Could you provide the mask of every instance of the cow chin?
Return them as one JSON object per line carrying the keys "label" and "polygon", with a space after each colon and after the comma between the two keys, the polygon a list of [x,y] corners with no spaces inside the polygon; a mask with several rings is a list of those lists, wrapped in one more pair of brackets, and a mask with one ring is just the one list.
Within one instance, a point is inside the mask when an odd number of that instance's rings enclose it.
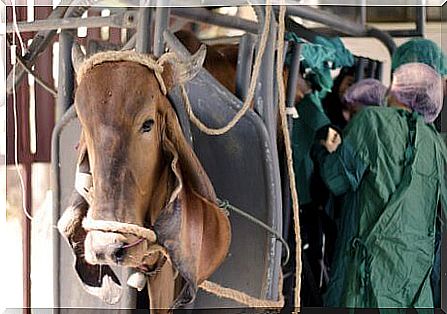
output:
{"label": "cow chin", "polygon": [[148,250],[146,241],[143,241],[135,245],[128,245],[133,243],[137,243],[138,238],[132,235],[125,235],[118,233],[98,231],[89,231],[85,239],[85,260],[89,263],[94,265],[99,264],[117,265],[127,267],[140,267],[147,259],[147,252]]}

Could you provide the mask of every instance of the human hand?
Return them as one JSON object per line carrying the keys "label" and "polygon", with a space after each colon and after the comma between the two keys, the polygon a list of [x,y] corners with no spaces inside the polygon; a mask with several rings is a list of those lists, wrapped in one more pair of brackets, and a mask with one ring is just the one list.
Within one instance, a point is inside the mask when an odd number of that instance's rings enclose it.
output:
{"label": "human hand", "polygon": [[320,140],[320,143],[326,148],[329,153],[333,153],[338,147],[341,143],[341,137],[339,133],[334,129],[330,127],[328,129],[327,136],[325,140]]}

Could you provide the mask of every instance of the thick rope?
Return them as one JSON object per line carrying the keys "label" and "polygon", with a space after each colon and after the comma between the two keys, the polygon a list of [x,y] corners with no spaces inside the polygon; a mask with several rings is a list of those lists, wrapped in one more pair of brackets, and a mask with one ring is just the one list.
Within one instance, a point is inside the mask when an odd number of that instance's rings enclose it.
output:
{"label": "thick rope", "polygon": [[277,65],[276,72],[279,91],[279,109],[281,120],[281,125],[284,138],[290,187],[292,202],[294,222],[294,227],[296,247],[296,259],[295,286],[294,297],[295,309],[300,309],[300,304],[301,272],[302,272],[301,257],[301,243],[299,217],[299,209],[298,196],[296,188],[295,175],[294,171],[290,136],[288,127],[287,118],[285,98],[285,89],[282,75],[284,42],[285,22],[285,14],[286,8],[283,4],[280,6],[279,17],[278,36],[277,59]]}
{"label": "thick rope", "polygon": [[166,95],[167,89],[163,79],[161,75],[164,69],[162,63],[166,62],[170,58],[174,58],[174,53],[168,53],[164,54],[162,58],[158,61],[154,59],[149,55],[145,54],[137,53],[133,51],[107,51],[105,52],[101,52],[93,55],[87,59],[81,64],[79,69],[77,73],[77,80],[78,84],[79,84],[87,72],[96,65],[101,64],[105,62],[122,61],[128,61],[140,64],[146,67],[154,72],[163,94]]}
{"label": "thick rope", "polygon": [[185,104],[186,110],[190,120],[192,121],[199,130],[208,135],[220,135],[224,134],[233,128],[245,114],[251,106],[255,93],[257,81],[262,63],[262,59],[266,47],[268,36],[271,20],[271,16],[272,8],[269,4],[270,0],[267,0],[266,7],[266,17],[261,36],[258,50],[256,56],[249,88],[246,99],[242,107],[236,114],[228,124],[220,128],[211,128],[205,125],[195,114],[192,109],[192,107],[183,84],[180,85],[181,96]]}
{"label": "thick rope", "polygon": [[[279,295],[279,300],[275,301],[255,298],[245,293],[230,288],[224,287],[218,284],[208,281],[204,281],[198,286],[203,290],[207,292],[215,295],[220,298],[230,299],[251,308],[283,308],[284,304],[284,299],[280,290]],[[279,288],[282,288],[282,276],[280,276]]]}
{"label": "thick rope", "polygon": [[146,228],[133,224],[118,222],[114,221],[96,220],[89,218],[85,218],[82,223],[83,228],[87,231],[96,231],[111,232],[129,234],[148,240],[151,243],[156,243],[157,237],[154,231],[150,229]]}

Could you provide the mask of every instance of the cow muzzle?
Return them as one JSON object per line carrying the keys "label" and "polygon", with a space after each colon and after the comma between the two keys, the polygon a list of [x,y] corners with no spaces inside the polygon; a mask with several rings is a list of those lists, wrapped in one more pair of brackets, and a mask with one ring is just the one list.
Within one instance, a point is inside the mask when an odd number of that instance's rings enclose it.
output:
{"label": "cow muzzle", "polygon": [[126,235],[118,233],[98,231],[88,231],[85,241],[85,258],[87,262],[94,265],[97,264],[104,264],[125,266],[132,267],[136,267],[143,263],[146,255],[147,247],[145,240],[132,235]]}

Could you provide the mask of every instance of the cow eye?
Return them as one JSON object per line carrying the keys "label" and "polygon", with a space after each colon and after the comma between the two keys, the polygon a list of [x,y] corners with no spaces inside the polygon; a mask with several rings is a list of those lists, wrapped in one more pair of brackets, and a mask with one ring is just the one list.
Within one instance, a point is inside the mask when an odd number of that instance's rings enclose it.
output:
{"label": "cow eye", "polygon": [[150,132],[154,123],[154,120],[153,119],[149,119],[147,120],[142,124],[141,131],[142,133],[149,132]]}

